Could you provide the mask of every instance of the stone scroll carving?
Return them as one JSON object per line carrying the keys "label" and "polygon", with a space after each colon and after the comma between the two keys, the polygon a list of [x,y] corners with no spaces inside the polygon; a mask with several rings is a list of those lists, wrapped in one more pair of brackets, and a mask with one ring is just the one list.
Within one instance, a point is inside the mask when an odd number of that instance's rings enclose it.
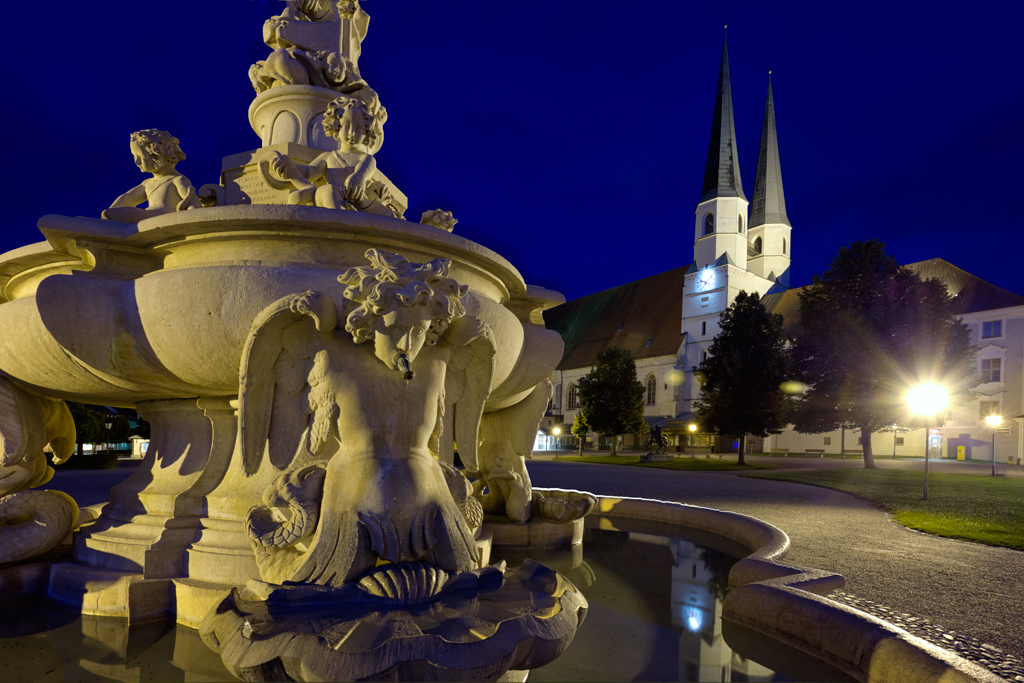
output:
{"label": "stone scroll carving", "polygon": [[63,462],[74,454],[76,434],[73,418],[64,402],[36,395],[19,387],[6,377],[0,375],[0,563],[24,560],[41,554],[59,545],[67,536],[77,522],[79,510],[74,500],[62,492],[28,490],[46,484],[55,473],[48,463],[43,449],[50,448],[57,463]]}
{"label": "stone scroll carving", "polygon": [[381,564],[422,563],[456,575],[479,567],[473,529],[483,516],[478,504],[469,501],[471,487],[460,472],[444,467],[435,457],[443,417],[446,371],[453,347],[474,341],[477,327],[464,324],[466,288],[450,278],[447,259],[415,264],[398,255],[372,249],[365,253],[371,265],[353,268],[341,276],[345,301],[340,307],[325,294],[309,291],[283,298],[264,311],[254,323],[243,354],[239,402],[239,433],[244,466],[249,474],[270,466],[283,473],[247,517],[247,529],[263,580],[274,583],[292,581],[338,587],[358,579]]}
{"label": "stone scroll carving", "polygon": [[[155,129],[145,129],[134,133],[130,137],[130,148],[136,164],[140,170],[153,176],[115,199],[109,208],[102,212],[102,218],[125,223],[135,223],[150,217],[200,207],[201,203],[191,182],[176,169],[176,164],[186,158],[180,147],[179,140],[167,132]],[[137,206],[144,202],[149,202],[144,209]]]}

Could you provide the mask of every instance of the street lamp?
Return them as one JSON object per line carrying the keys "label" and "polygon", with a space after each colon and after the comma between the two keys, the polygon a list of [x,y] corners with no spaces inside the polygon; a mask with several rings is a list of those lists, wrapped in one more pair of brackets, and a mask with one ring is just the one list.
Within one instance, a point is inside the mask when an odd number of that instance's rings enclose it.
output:
{"label": "street lamp", "polygon": [[107,433],[107,442],[105,445],[105,451],[109,451],[110,441],[110,433],[112,426],[112,421],[107,421],[105,425]]}
{"label": "street lamp", "polygon": [[555,427],[552,431],[555,438],[555,442],[556,458],[557,456],[557,452],[559,444],[558,443],[558,437],[561,431],[559,427]]}
{"label": "street lamp", "polygon": [[1002,422],[1002,417],[999,415],[989,415],[984,419],[991,429],[992,433],[991,472],[992,476],[996,476],[995,465],[995,441],[996,429]]}
{"label": "street lamp", "polygon": [[923,497],[924,501],[928,499],[929,427],[929,417],[943,416],[940,422],[944,421],[945,409],[948,403],[948,395],[945,389],[934,383],[924,383],[910,390],[906,396],[906,400],[911,410],[916,414],[922,417],[925,423],[925,479]]}
{"label": "street lamp", "polygon": [[691,423],[688,427],[690,434],[690,441],[691,459],[695,458],[694,451],[693,437],[697,429],[696,425]]}

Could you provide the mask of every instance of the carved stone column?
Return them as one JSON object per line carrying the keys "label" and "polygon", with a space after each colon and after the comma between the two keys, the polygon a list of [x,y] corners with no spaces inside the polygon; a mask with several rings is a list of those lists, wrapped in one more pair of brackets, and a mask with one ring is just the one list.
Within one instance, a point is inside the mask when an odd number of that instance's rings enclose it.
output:
{"label": "carved stone column", "polygon": [[233,449],[236,429],[235,411],[228,399],[194,398],[142,402],[137,409],[151,424],[152,436],[146,458],[133,475],[111,490],[111,502],[105,506],[98,520],[75,535],[74,562],[55,565],[51,578],[50,595],[59,601],[81,605],[85,613],[136,617],[169,611],[173,593],[169,579],[187,575],[187,549],[198,536],[201,518],[206,514],[206,496],[222,479]]}

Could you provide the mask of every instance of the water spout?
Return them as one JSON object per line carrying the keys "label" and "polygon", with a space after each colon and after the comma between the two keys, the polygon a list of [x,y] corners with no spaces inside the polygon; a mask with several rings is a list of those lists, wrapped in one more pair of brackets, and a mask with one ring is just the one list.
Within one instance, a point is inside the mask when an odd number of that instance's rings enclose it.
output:
{"label": "water spout", "polygon": [[414,378],[414,373],[411,369],[411,363],[406,353],[400,353],[395,356],[394,362],[397,367],[403,374],[403,378],[408,381]]}

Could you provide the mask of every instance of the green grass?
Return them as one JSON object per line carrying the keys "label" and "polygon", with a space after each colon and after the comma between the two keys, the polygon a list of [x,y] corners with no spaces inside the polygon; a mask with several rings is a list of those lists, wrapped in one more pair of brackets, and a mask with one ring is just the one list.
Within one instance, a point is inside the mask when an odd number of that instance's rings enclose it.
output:
{"label": "green grass", "polygon": [[676,470],[703,471],[724,471],[774,469],[776,467],[769,465],[756,465],[750,464],[741,466],[733,462],[700,457],[692,459],[688,456],[674,458],[671,462],[640,463],[640,456],[609,456],[566,456],[558,458],[558,462],[579,462],[633,466],[637,467]]}
{"label": "green grass", "polygon": [[850,493],[865,499],[893,516],[900,523],[909,528],[945,537],[971,541],[989,545],[1024,550],[1024,479],[942,473],[929,475],[929,501],[923,501],[924,473],[898,470],[839,469],[802,472],[778,472],[747,475],[754,477],[822,486]]}

